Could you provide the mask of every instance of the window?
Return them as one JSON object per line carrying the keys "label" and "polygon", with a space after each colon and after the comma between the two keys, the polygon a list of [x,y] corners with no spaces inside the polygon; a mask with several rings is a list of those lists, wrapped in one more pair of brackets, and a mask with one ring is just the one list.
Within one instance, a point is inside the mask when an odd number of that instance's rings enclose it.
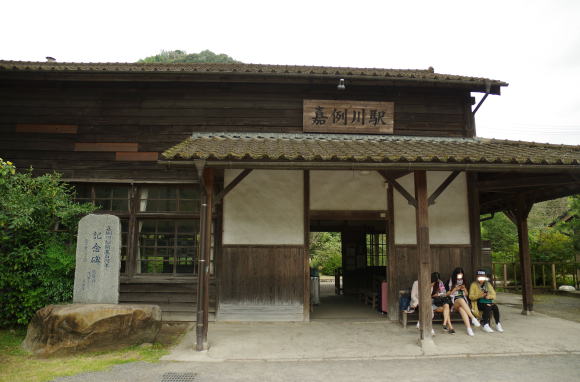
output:
{"label": "window", "polygon": [[156,274],[193,275],[197,274],[197,258],[199,238],[199,212],[200,200],[199,187],[195,185],[163,185],[141,184],[136,185],[96,183],[75,183],[77,202],[91,202],[99,207],[98,213],[108,213],[118,216],[121,220],[122,233],[121,272],[127,274]]}
{"label": "window", "polygon": [[386,234],[366,234],[367,261],[367,266],[387,266],[387,245]]}

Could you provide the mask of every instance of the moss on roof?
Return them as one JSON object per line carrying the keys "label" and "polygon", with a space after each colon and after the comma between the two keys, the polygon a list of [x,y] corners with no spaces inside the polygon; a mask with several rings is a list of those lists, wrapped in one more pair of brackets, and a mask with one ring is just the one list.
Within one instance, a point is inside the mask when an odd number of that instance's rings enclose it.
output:
{"label": "moss on roof", "polygon": [[309,66],[283,65],[246,64],[238,63],[96,63],[35,62],[15,61],[0,61],[0,71],[27,72],[75,72],[160,73],[198,74],[202,73],[231,74],[261,76],[273,75],[291,77],[311,77],[348,78],[400,81],[426,82],[457,84],[481,88],[488,84],[495,88],[509,85],[505,82],[483,78],[435,73],[432,67],[424,70],[416,69],[391,69]]}
{"label": "moss on roof", "polygon": [[164,152],[162,156],[167,159],[178,160],[202,159],[235,161],[240,160],[275,161],[357,162],[380,163],[475,163],[531,165],[562,165],[577,166],[580,171],[580,146],[554,145],[529,142],[496,140],[479,138],[443,138],[396,136],[343,135],[335,134],[284,134],[236,133],[194,133],[191,137]]}

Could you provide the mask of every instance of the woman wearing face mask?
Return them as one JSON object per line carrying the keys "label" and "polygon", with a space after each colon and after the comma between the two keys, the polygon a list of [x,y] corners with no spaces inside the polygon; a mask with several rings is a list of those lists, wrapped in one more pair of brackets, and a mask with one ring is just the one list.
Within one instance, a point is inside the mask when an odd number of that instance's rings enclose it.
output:
{"label": "woman wearing face mask", "polygon": [[453,304],[453,310],[458,311],[460,314],[464,322],[467,329],[467,334],[474,337],[474,333],[471,327],[472,323],[476,328],[481,326],[479,322],[473,314],[469,306],[468,301],[469,294],[465,286],[464,277],[464,272],[462,268],[458,266],[453,272],[448,284],[448,290],[447,295],[450,296]]}
{"label": "woman wearing face mask", "polygon": [[450,315],[450,309],[451,299],[447,296],[447,292],[443,282],[440,279],[440,274],[437,272],[433,272],[431,275],[432,288],[431,289],[432,304],[433,312],[441,312],[443,315],[443,328],[451,334],[455,334],[455,332],[451,322]]}
{"label": "woman wearing face mask", "polygon": [[492,301],[496,298],[496,293],[486,274],[485,270],[481,269],[476,271],[476,280],[470,285],[469,294],[471,297],[473,310],[475,313],[482,312],[482,319],[481,323],[483,326],[483,331],[490,333],[495,331],[489,326],[491,314],[493,314],[496,325],[496,329],[499,333],[504,331],[500,322],[500,316],[498,306]]}

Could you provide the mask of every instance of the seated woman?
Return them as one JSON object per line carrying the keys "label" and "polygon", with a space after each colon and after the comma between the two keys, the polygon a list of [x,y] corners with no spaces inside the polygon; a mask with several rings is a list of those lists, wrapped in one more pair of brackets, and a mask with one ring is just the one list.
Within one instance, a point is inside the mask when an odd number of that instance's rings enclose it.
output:
{"label": "seated woman", "polygon": [[482,313],[482,319],[483,331],[490,333],[495,331],[489,326],[491,314],[493,314],[496,325],[496,330],[499,332],[504,332],[503,328],[500,322],[500,316],[498,306],[492,301],[496,298],[496,293],[486,274],[485,270],[481,269],[476,271],[476,281],[472,282],[469,291],[471,298],[473,310],[475,314]]}
{"label": "seated woman", "polygon": [[471,327],[471,324],[476,327],[480,327],[480,323],[473,314],[469,306],[468,301],[469,294],[464,284],[464,272],[462,268],[458,266],[453,272],[448,284],[448,290],[447,295],[450,296],[453,304],[453,310],[459,312],[464,322],[467,329],[467,333],[470,337],[475,335]]}
{"label": "seated woman", "polygon": [[447,292],[443,282],[440,279],[440,274],[437,272],[433,272],[431,275],[432,288],[431,290],[432,304],[433,312],[439,312],[443,313],[443,329],[447,331],[451,334],[455,334],[455,332],[451,322],[450,315],[450,309],[451,299],[447,296]]}

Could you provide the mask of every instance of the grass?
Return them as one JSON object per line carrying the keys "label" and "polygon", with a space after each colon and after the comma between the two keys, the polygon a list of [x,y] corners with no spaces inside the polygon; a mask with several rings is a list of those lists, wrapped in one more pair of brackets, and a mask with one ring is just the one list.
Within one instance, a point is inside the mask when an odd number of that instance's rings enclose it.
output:
{"label": "grass", "polygon": [[115,351],[86,353],[70,356],[40,358],[30,355],[19,347],[24,339],[26,333],[24,329],[14,330],[1,330],[0,332],[0,382],[7,382],[25,381],[36,382],[49,381],[57,377],[68,376],[107,369],[115,365],[139,361],[152,362],[158,361],[160,357],[168,353],[165,346],[158,344],[148,347],[134,346]]}

